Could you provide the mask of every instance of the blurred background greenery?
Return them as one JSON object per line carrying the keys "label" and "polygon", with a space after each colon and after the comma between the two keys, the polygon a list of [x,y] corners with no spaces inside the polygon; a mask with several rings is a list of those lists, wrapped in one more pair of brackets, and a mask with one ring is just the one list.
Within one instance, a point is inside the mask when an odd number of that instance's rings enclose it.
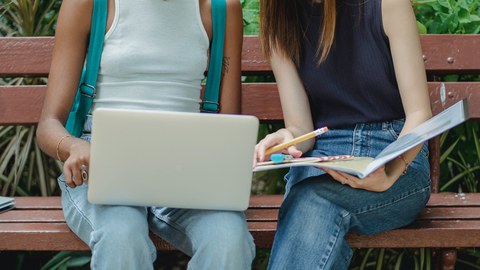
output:
{"label": "blurred background greenery", "polygon": [[[11,196],[44,196],[59,195],[56,179],[61,170],[61,164],[43,154],[39,149],[34,139],[35,126],[0,126],[0,195]],[[479,123],[468,122],[441,135],[441,191],[456,192],[479,192],[480,162]],[[419,32],[423,34],[480,34],[480,0],[418,0],[411,2],[417,17]],[[0,36],[53,36],[61,0],[0,0]],[[355,251],[350,269],[432,269],[432,251],[428,249],[359,249]],[[91,254],[82,252],[0,252],[1,269],[87,269]],[[283,190],[283,175],[286,171],[277,171],[256,174],[253,183],[252,192],[258,194],[281,194]],[[244,28],[244,35],[257,35],[259,27],[259,0],[240,0],[243,8]],[[159,253],[156,269],[184,269],[188,258],[178,252]],[[457,269],[480,269],[480,252],[474,248],[460,251]],[[46,83],[46,78],[8,78],[0,80],[0,84],[16,85]],[[443,81],[480,81],[480,75],[461,76],[453,74],[438,78],[430,78]],[[258,250],[253,269],[265,269],[268,258],[269,250]],[[259,138],[282,127],[282,123],[273,122],[262,124],[259,134]],[[274,81],[273,76],[265,77],[244,77],[242,81]]]}

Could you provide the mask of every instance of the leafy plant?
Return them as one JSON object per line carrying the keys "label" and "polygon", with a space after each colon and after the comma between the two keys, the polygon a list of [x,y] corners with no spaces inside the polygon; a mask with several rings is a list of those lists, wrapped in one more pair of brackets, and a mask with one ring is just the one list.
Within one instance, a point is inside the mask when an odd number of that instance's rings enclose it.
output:
{"label": "leafy plant", "polygon": [[[478,123],[471,123],[469,122],[448,132],[443,134],[441,140],[442,153],[441,166],[441,191],[472,192],[478,192],[478,181],[480,169],[480,152],[478,149],[479,142],[478,137],[479,127]],[[421,32],[432,34],[480,34],[480,2],[477,0],[414,0],[413,3],[418,22],[419,28]],[[480,81],[480,76],[476,75],[467,75],[461,76],[452,74],[439,79],[443,81]]]}
{"label": "leafy plant", "polygon": [[40,270],[64,270],[73,268],[78,269],[90,269],[89,265],[91,258],[90,254],[86,252],[81,252],[63,251],[58,253],[51,259],[45,264],[43,266]]}
{"label": "leafy plant", "polygon": [[243,12],[244,28],[244,35],[257,35],[259,31],[259,19],[260,1],[258,0],[241,0],[242,8]]}
{"label": "leafy plant", "polygon": [[412,1],[414,5],[419,23],[425,27],[426,33],[459,34],[476,34],[480,33],[480,2],[477,0],[416,0]]}
{"label": "leafy plant", "polygon": [[[0,126],[0,162],[0,195],[20,195],[38,195],[47,196],[52,194],[56,186],[56,177],[60,174],[61,165],[42,153],[34,140],[35,126]],[[61,1],[31,0],[13,0],[0,4],[0,36],[44,36],[53,35],[54,31],[53,27],[58,15],[58,9]],[[0,80],[0,84],[9,85],[42,84],[46,83],[46,78],[9,78]]]}
{"label": "leafy plant", "polygon": [[0,21],[0,35],[5,36],[48,36],[54,34],[54,24],[58,16],[58,9],[61,1],[39,0],[8,0],[5,3],[0,5],[0,14],[2,15]]}
{"label": "leafy plant", "polygon": [[432,257],[430,248],[410,249],[402,249],[371,248],[367,249],[356,249],[352,259],[351,270],[381,270],[386,269],[391,270],[410,269],[425,270],[432,269]]}

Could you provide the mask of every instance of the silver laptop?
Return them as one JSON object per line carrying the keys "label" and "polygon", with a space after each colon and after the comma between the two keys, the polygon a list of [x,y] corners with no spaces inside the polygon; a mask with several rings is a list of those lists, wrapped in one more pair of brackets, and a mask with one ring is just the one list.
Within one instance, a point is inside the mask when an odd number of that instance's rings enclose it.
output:
{"label": "silver laptop", "polygon": [[136,110],[96,109],[93,114],[93,123],[88,188],[88,198],[91,203],[104,204],[150,206],[161,206],[182,208],[232,210],[245,210],[248,206],[251,188],[253,155],[258,131],[258,119],[253,116],[147,111]]}

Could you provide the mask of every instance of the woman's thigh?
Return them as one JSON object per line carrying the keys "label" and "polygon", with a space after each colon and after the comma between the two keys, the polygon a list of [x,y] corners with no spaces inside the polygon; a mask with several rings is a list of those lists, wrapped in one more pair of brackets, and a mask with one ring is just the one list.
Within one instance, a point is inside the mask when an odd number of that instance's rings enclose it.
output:
{"label": "woman's thigh", "polygon": [[254,251],[253,239],[248,229],[244,213],[236,211],[222,211],[191,209],[165,208],[159,207],[150,208],[150,215],[149,220],[152,231],[171,243],[190,256],[201,246],[210,245],[222,248],[228,249],[231,243],[238,245],[247,253]]}
{"label": "woman's thigh", "polygon": [[68,225],[83,241],[90,245],[92,240],[93,231],[101,231],[105,230],[108,235],[109,231],[113,234],[120,231],[128,231],[134,229],[138,233],[148,236],[148,231],[147,208],[143,207],[121,206],[116,206],[92,204],[87,200],[87,185],[82,185],[75,188],[71,188],[66,185],[63,174],[58,179],[59,185],[62,191],[62,206],[64,211],[64,215]]}
{"label": "woman's thigh", "polygon": [[358,189],[354,189],[347,185],[342,185],[333,179],[328,175],[324,175],[307,179],[297,184],[305,188],[312,189],[319,196],[341,208],[346,210],[350,216],[350,230],[360,233],[367,234],[377,233],[407,225],[413,221],[422,210],[428,201],[430,194],[430,186],[428,181],[420,180],[426,176],[414,173],[410,173],[408,177],[402,177],[388,190],[384,192],[374,192]]}

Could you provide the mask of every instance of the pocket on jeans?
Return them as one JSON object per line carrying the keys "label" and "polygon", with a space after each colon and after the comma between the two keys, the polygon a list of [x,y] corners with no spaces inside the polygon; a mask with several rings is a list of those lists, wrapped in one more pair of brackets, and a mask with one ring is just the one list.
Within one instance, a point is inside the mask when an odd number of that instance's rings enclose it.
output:
{"label": "pocket on jeans", "polygon": [[[404,120],[393,120],[389,126],[388,130],[389,132],[396,141],[399,137],[404,125]],[[428,142],[425,142],[420,152],[424,157],[428,158],[429,154],[428,146]]]}
{"label": "pocket on jeans", "polygon": [[399,137],[404,125],[404,120],[395,120],[391,121],[390,125],[388,125],[388,130],[394,140],[397,140]]}
{"label": "pocket on jeans", "polygon": [[428,159],[429,156],[428,141],[426,142],[424,142],[420,152],[422,154]]}

